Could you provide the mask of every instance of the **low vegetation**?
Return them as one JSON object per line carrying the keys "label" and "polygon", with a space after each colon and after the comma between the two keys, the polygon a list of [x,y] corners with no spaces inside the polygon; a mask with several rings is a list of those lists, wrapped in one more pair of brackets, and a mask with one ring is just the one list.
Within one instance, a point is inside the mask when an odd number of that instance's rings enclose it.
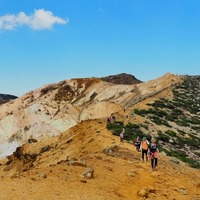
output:
{"label": "low vegetation", "polygon": [[[159,99],[148,105],[150,109],[134,109],[132,115],[139,115],[145,119],[145,124],[132,124],[130,123],[124,126],[126,130],[125,139],[128,141],[133,141],[138,135],[141,139],[144,136],[150,139],[151,137],[148,133],[149,124],[154,125],[155,129],[158,127],[163,127],[163,129],[156,130],[156,137],[158,141],[160,149],[165,152],[168,156],[172,156],[177,158],[183,161],[196,168],[200,168],[200,111],[200,76],[184,76],[182,83],[176,85],[173,90],[173,96],[172,100],[165,98]],[[119,135],[122,129],[123,125],[121,122],[116,122],[112,124],[108,124],[107,128],[112,131],[114,135]],[[164,132],[159,130],[166,130]]]}

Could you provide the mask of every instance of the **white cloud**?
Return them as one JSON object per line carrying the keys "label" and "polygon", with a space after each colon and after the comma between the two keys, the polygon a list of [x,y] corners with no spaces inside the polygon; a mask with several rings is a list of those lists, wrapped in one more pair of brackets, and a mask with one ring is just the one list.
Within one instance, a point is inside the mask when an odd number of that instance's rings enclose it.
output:
{"label": "white cloud", "polygon": [[51,29],[52,28],[54,24],[61,24],[63,25],[68,23],[70,21],[67,19],[63,19],[54,15],[53,14],[51,11],[46,11],[43,9],[37,9],[39,10],[35,10],[33,14],[28,16],[23,12],[18,13],[20,14],[14,15],[8,15],[0,16],[0,30],[11,30],[15,29],[20,26],[26,25],[32,29],[37,30],[47,29]]}

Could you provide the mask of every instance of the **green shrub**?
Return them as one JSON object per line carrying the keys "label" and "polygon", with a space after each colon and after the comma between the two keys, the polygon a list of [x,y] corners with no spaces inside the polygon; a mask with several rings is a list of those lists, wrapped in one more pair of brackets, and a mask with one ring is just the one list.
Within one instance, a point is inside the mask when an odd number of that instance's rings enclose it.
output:
{"label": "green shrub", "polygon": [[185,136],[187,134],[183,131],[178,129],[178,131],[181,135]]}
{"label": "green shrub", "polygon": [[170,151],[162,147],[159,147],[159,150],[164,152],[168,155],[166,156],[175,157],[180,160],[187,163],[192,167],[195,168],[200,169],[200,163],[196,160],[189,158],[187,156],[185,152],[177,151]]}
{"label": "green shrub", "polygon": [[156,109],[156,113],[155,114],[160,117],[164,117],[168,115],[169,114],[165,111],[160,109]]}
{"label": "green shrub", "polygon": [[168,114],[165,119],[170,121],[174,121],[178,119],[178,116],[177,115],[169,114],[171,115]]}
{"label": "green shrub", "polygon": [[143,109],[139,110],[140,109],[134,109],[134,113],[140,115],[144,117],[147,113],[148,115],[148,111]]}
{"label": "green shrub", "polygon": [[[148,125],[144,124],[140,124],[140,126],[146,129],[147,131],[148,129]],[[146,123],[146,122],[145,121],[145,123]]]}
{"label": "green shrub", "polygon": [[124,126],[123,122],[115,122],[111,123],[108,123],[107,125],[107,129],[111,131],[113,134],[114,135],[119,136],[122,130],[122,128],[125,128],[125,137],[124,135],[125,140],[132,141],[138,136],[142,137],[146,136],[140,129],[140,125],[136,124],[132,124],[130,123],[125,126]]}
{"label": "green shrub", "polygon": [[159,132],[158,133],[157,140],[162,140],[160,141],[167,142],[168,143],[170,139],[170,137],[169,136],[164,134],[165,133]]}
{"label": "green shrub", "polygon": [[125,126],[128,128],[139,129],[140,127],[140,125],[139,124],[135,124],[129,123]]}
{"label": "green shrub", "polygon": [[164,125],[168,127],[172,127],[171,126],[167,121],[160,118],[156,116],[152,116],[148,117],[150,118],[152,122],[156,123],[158,125]]}
{"label": "green shrub", "polygon": [[177,125],[186,127],[190,125],[186,122],[182,120],[176,120],[175,122]]}
{"label": "green shrub", "polygon": [[197,155],[199,158],[200,156],[200,152],[194,152],[196,156]]}
{"label": "green shrub", "polygon": [[180,148],[183,148],[185,145],[185,143],[184,139],[178,136],[176,136],[176,140],[175,141],[176,145]]}
{"label": "green shrub", "polygon": [[200,145],[200,142],[199,142],[196,140],[189,138],[185,138],[183,139],[185,143],[185,144],[193,148],[199,149]]}
{"label": "green shrub", "polygon": [[156,123],[157,125],[161,125],[162,123],[162,121],[159,117],[155,116],[151,116],[148,118],[150,118],[152,122]]}
{"label": "green shrub", "polygon": [[166,120],[162,120],[162,125],[164,125],[168,127],[172,127],[171,126]]}
{"label": "green shrub", "polygon": [[115,121],[117,122],[109,123],[107,125],[107,129],[109,130],[115,135],[119,136],[119,135],[122,130],[123,126],[123,122],[119,122]]}
{"label": "green shrub", "polygon": [[196,116],[195,118],[195,116],[190,119],[190,123],[195,124],[200,124],[200,120],[199,117]]}
{"label": "green shrub", "polygon": [[165,131],[166,134],[172,137],[176,137],[176,133],[175,132],[171,130],[169,130]]}
{"label": "green shrub", "polygon": [[172,115],[182,115],[183,111],[182,113],[182,110],[178,109],[173,109],[172,111]]}

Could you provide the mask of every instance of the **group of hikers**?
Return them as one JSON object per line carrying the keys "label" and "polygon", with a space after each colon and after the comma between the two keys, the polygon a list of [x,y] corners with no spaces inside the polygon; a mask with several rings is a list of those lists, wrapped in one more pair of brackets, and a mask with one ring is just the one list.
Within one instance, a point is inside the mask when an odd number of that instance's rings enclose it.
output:
{"label": "group of hikers", "polygon": [[158,158],[159,149],[158,149],[155,138],[151,138],[151,142],[150,142],[145,138],[147,137],[143,137],[142,141],[140,141],[139,137],[137,137],[134,142],[135,147],[138,152],[141,151],[142,155],[142,160],[144,163],[144,160],[148,161],[148,156],[150,157],[152,170],[155,171],[157,170]]}
{"label": "group of hikers", "polygon": [[[152,170],[155,171],[157,170],[158,158],[159,149],[158,149],[155,138],[151,138],[151,142],[148,141],[146,137],[143,137],[141,142],[139,137],[140,136],[138,136],[133,143],[136,148],[136,150],[142,154],[142,159],[143,163],[145,160],[146,162],[148,161],[148,157],[150,157]],[[120,142],[124,142],[125,129],[123,128],[120,134]]]}
{"label": "group of hikers", "polygon": [[[143,163],[146,159],[146,163],[148,160],[148,158],[150,158],[152,170],[155,171],[157,170],[158,158],[159,149],[158,149],[155,138],[152,137],[150,143],[145,136],[144,138],[143,136],[142,141],[140,140],[139,135],[133,142],[134,146],[135,146],[137,151],[140,152],[141,152],[142,158]],[[124,141],[125,133],[125,129],[123,126],[122,130],[119,135],[120,139],[120,143],[123,143]],[[108,117],[107,118],[107,123],[110,123],[115,122],[115,117],[112,112],[112,114]],[[125,115],[126,113],[126,117],[127,119],[129,118],[129,114],[125,111],[127,111],[127,107],[125,105],[124,110]]]}
{"label": "group of hikers", "polygon": [[108,117],[107,118],[107,123],[111,123],[115,122],[115,117],[113,113]]}

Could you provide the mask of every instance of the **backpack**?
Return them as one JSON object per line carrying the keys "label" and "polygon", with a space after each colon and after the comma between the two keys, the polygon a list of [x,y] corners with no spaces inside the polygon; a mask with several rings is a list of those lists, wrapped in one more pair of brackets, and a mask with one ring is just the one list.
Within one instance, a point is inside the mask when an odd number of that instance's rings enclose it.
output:
{"label": "backpack", "polygon": [[142,141],[142,148],[143,150],[147,150],[148,148],[148,144],[146,140],[144,141]]}
{"label": "backpack", "polygon": [[150,151],[151,153],[155,153],[157,149],[157,145],[155,144],[150,144]]}

